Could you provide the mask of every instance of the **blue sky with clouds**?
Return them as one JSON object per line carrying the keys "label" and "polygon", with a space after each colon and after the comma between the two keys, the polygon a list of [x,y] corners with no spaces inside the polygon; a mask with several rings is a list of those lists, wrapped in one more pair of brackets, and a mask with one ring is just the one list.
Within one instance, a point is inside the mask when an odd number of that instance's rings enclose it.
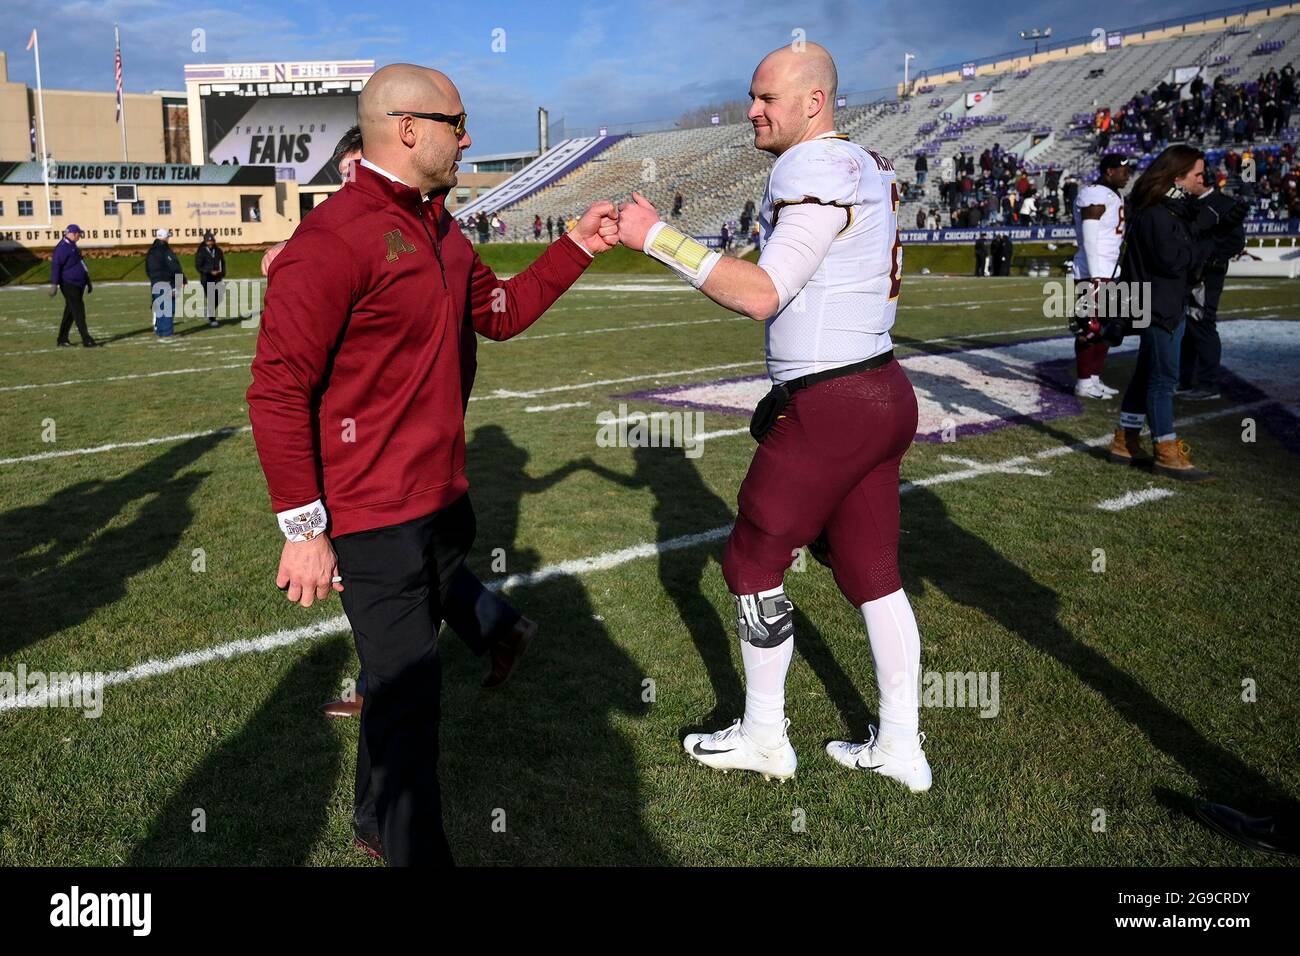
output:
{"label": "blue sky with clouds", "polygon": [[[32,27],[40,31],[43,79],[47,88],[113,89],[113,23],[121,24],[126,90],[183,89],[182,66],[187,63],[372,57],[378,65],[406,60],[443,69],[457,82],[471,117],[472,154],[535,147],[536,107],[545,106],[570,127],[667,119],[706,103],[743,97],[754,65],[766,51],[789,41],[795,28],[832,50],[845,91],[875,89],[901,81],[903,52],[918,53],[913,69],[991,55],[1021,47],[1018,30],[1051,25],[1056,37],[1084,36],[1096,27],[1111,29],[1213,9],[1217,5],[1152,0],[1140,7],[1123,0],[1034,0],[1012,15],[1003,4],[948,0],[652,0],[435,3],[393,0],[381,4],[342,0],[195,3],[186,0],[5,0],[0,46],[8,56],[10,80],[34,84],[33,56],[23,50]],[[193,30],[205,30],[206,53],[192,52]],[[492,50],[496,30],[504,31],[504,52]]]}

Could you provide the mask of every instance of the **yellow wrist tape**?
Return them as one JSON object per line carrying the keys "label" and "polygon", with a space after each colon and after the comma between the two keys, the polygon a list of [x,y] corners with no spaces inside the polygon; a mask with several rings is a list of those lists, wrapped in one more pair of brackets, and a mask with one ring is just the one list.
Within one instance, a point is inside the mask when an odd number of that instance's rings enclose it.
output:
{"label": "yellow wrist tape", "polygon": [[652,227],[647,234],[644,249],[645,253],[667,265],[697,288],[703,285],[712,269],[721,256],[717,251],[711,250],[693,238],[685,235],[666,223],[661,222]]}

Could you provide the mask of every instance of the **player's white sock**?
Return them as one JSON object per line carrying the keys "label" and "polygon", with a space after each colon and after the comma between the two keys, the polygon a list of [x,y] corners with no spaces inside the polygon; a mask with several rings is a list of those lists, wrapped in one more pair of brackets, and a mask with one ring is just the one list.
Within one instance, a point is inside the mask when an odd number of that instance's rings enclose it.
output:
{"label": "player's white sock", "polygon": [[900,589],[881,598],[867,602],[861,606],[871,647],[880,693],[878,743],[883,748],[899,754],[910,753],[915,745],[919,727],[919,694],[920,642],[919,633],[912,609],[904,591]]}
{"label": "player's white sock", "polygon": [[[794,638],[790,637],[774,648],[757,647],[745,641],[740,642],[746,678],[746,699],[742,730],[758,744],[767,747],[777,747],[784,737],[784,684],[793,652]],[[783,587],[757,593],[758,600],[783,594]],[[779,621],[780,617],[769,619],[764,617],[765,624]]]}

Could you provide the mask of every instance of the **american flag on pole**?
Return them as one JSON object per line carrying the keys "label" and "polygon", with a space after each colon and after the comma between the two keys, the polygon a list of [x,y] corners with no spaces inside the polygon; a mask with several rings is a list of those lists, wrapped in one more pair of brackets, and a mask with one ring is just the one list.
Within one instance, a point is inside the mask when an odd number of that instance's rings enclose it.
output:
{"label": "american flag on pole", "polygon": [[115,70],[116,92],[116,112],[115,121],[120,121],[122,116],[123,108],[123,104],[122,61],[120,49],[120,39],[115,38]]}

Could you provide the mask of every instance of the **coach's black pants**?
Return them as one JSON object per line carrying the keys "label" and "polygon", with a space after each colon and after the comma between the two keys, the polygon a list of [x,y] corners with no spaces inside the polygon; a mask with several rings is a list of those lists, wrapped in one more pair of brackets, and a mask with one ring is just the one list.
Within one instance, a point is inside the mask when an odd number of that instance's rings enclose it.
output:
{"label": "coach's black pants", "polygon": [[67,342],[71,326],[75,322],[79,334],[83,342],[90,341],[90,335],[88,331],[83,298],[85,288],[67,283],[59,284],[65,303],[64,310],[58,336],[58,342]]}
{"label": "coach's black pants", "polygon": [[442,826],[441,803],[437,772],[440,668],[436,639],[450,585],[462,565],[475,536],[474,514],[467,494],[441,511],[394,526],[339,536],[333,539],[344,587],[342,599],[368,681],[361,714],[355,795],[358,810],[373,800],[373,812],[388,865],[450,865],[452,859]]}
{"label": "coach's black pants", "polygon": [[1180,371],[1180,387],[1185,388],[1215,388],[1218,384],[1222,348],[1217,326],[1217,313],[1226,278],[1226,272],[1206,270],[1203,281],[1189,292],[1187,328],[1181,348]]}

